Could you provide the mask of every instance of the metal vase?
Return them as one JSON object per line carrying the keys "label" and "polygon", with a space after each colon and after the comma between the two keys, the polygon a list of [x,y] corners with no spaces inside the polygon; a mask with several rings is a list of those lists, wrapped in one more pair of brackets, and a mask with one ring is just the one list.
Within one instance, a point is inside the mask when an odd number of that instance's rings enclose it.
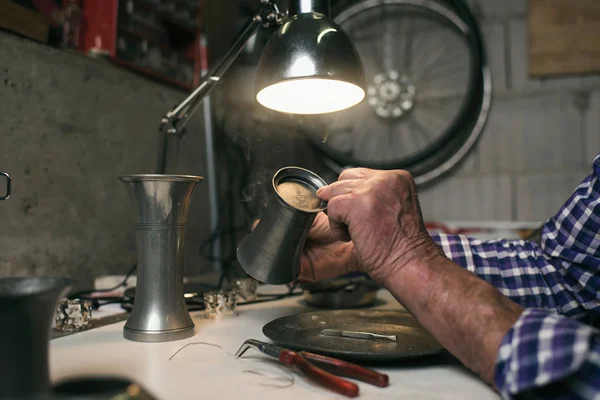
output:
{"label": "metal vase", "polygon": [[326,182],[317,175],[310,171],[299,167],[287,167],[277,171],[272,180],[272,191],[269,197],[267,206],[256,228],[240,242],[237,251],[237,257],[243,269],[251,276],[261,282],[272,284],[283,284],[288,283],[296,279],[300,271],[300,258],[309,231],[315,219],[318,212],[325,210],[327,204],[316,196],[316,191],[321,187],[326,186]]}
{"label": "metal vase", "polygon": [[183,339],[193,336],[194,323],[190,317],[184,300],[183,277],[184,238],[188,208],[194,187],[204,178],[198,176],[176,175],[131,175],[118,178],[126,185],[133,203],[136,215],[137,263],[137,283],[133,309],[125,325],[123,336],[129,340],[145,342],[163,342]]}
{"label": "metal vase", "polygon": [[52,322],[57,301],[66,294],[72,283],[70,279],[42,277],[38,278],[13,277],[9,278],[0,278],[0,317],[1,321],[0,338],[0,398],[5,399],[44,399],[51,396],[51,387],[49,378],[48,351]]}

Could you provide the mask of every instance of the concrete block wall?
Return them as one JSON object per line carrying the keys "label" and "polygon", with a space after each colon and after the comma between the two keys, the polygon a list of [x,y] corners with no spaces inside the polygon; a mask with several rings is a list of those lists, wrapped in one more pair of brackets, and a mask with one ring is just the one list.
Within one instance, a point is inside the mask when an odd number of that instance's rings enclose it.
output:
{"label": "concrete block wall", "polygon": [[[15,180],[13,198],[0,204],[0,275],[68,275],[76,278],[78,287],[90,286],[94,276],[110,273],[123,274],[135,260],[134,224],[130,201],[123,186],[116,178],[120,174],[153,172],[156,154],[158,121],[165,111],[184,98],[185,94],[103,62],[44,46],[0,31],[0,170],[11,172]],[[527,74],[526,0],[469,0],[482,24],[494,81],[494,97],[491,115],[481,142],[454,173],[420,193],[424,215],[427,220],[471,220],[540,221],[552,215],[590,169],[591,160],[600,150],[600,76],[580,76],[542,80],[530,79]],[[313,169],[329,181],[336,179],[299,133],[289,135],[266,143],[266,137],[245,131],[253,137],[255,149],[266,179],[279,167],[294,164]],[[198,255],[197,245],[209,235],[207,185],[202,183],[195,191],[188,221],[186,268],[188,275],[211,269]],[[201,175],[205,173],[203,122],[200,113],[190,123],[178,162],[169,172]],[[235,135],[245,133],[235,128]]]}
{"label": "concrete block wall", "polygon": [[[90,59],[81,54],[52,48],[0,31],[0,171],[8,171],[13,176],[13,195],[8,201],[0,201],[0,276],[15,275],[64,275],[74,277],[78,288],[91,287],[94,276],[106,274],[125,274],[136,260],[134,215],[129,197],[123,184],[116,179],[119,175],[137,173],[154,173],[158,142],[157,130],[161,116],[185,97],[185,93],[149,80],[101,60]],[[205,182],[197,187],[193,197],[188,221],[186,267],[188,273],[199,273],[207,264],[198,256],[197,245],[209,235],[207,186]],[[190,123],[186,144],[182,146],[178,164],[172,165],[169,172],[201,175],[205,173],[203,122],[200,112]]]}
{"label": "concrete block wall", "polygon": [[479,142],[463,164],[452,174],[434,186],[422,190],[420,196],[424,215],[427,220],[488,220],[511,221],[542,221],[554,214],[583,178],[590,173],[592,160],[600,151],[600,76],[574,76],[549,79],[533,79],[528,76],[527,0],[468,0],[481,24],[493,78],[494,91],[492,109],[487,126]]}

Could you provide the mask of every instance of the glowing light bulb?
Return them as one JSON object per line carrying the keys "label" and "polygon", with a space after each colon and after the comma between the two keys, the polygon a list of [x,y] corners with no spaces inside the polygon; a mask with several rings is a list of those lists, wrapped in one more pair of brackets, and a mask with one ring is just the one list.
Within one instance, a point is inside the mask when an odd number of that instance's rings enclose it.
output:
{"label": "glowing light bulb", "polygon": [[344,81],[320,78],[299,78],[276,83],[261,90],[257,95],[257,101],[265,107],[281,112],[296,114],[318,114],[336,112],[353,106],[361,102],[365,97],[365,93],[362,88],[354,84]]}

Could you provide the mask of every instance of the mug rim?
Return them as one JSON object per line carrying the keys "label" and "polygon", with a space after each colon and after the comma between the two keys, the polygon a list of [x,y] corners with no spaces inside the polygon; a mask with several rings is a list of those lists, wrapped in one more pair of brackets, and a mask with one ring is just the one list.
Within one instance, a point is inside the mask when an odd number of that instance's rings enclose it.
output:
{"label": "mug rim", "polygon": [[295,166],[290,166],[279,169],[272,178],[272,185],[274,192],[279,200],[286,206],[296,211],[310,214],[314,214],[326,210],[327,206],[327,202],[323,200],[319,199],[321,202],[320,207],[312,209],[306,209],[295,207],[283,199],[278,189],[278,186],[282,179],[287,178],[294,178],[307,184],[312,187],[315,191],[322,187],[327,186],[327,184],[325,180],[315,173],[307,169]]}

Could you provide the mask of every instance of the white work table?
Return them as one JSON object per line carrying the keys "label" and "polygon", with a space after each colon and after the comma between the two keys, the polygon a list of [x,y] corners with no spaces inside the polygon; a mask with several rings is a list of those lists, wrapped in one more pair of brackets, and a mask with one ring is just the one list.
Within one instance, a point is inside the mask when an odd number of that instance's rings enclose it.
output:
{"label": "white work table", "polygon": [[[124,376],[138,383],[159,399],[244,399],[341,399],[345,398],[313,384],[295,372],[291,372],[270,358],[251,348],[242,359],[235,359],[233,355],[245,340],[251,338],[268,341],[261,329],[268,322],[279,317],[309,311],[300,296],[281,300],[239,307],[239,316],[222,320],[210,320],[203,318],[202,312],[191,312],[195,325],[195,336],[185,340],[162,343],[139,343],[125,340],[122,335],[124,321],[50,341],[50,363],[51,379],[55,383],[67,378],[87,375],[112,376]],[[361,399],[498,399],[498,395],[460,364],[451,362],[442,362],[438,365],[411,362],[404,366],[399,361],[397,367],[374,368],[389,375],[390,387],[380,388],[359,382]],[[386,302],[377,309],[402,309],[388,292],[381,291],[378,298]],[[195,342],[203,342],[221,346],[189,345],[169,361],[170,357],[186,344]],[[294,384],[289,386],[290,376],[294,377]]]}

